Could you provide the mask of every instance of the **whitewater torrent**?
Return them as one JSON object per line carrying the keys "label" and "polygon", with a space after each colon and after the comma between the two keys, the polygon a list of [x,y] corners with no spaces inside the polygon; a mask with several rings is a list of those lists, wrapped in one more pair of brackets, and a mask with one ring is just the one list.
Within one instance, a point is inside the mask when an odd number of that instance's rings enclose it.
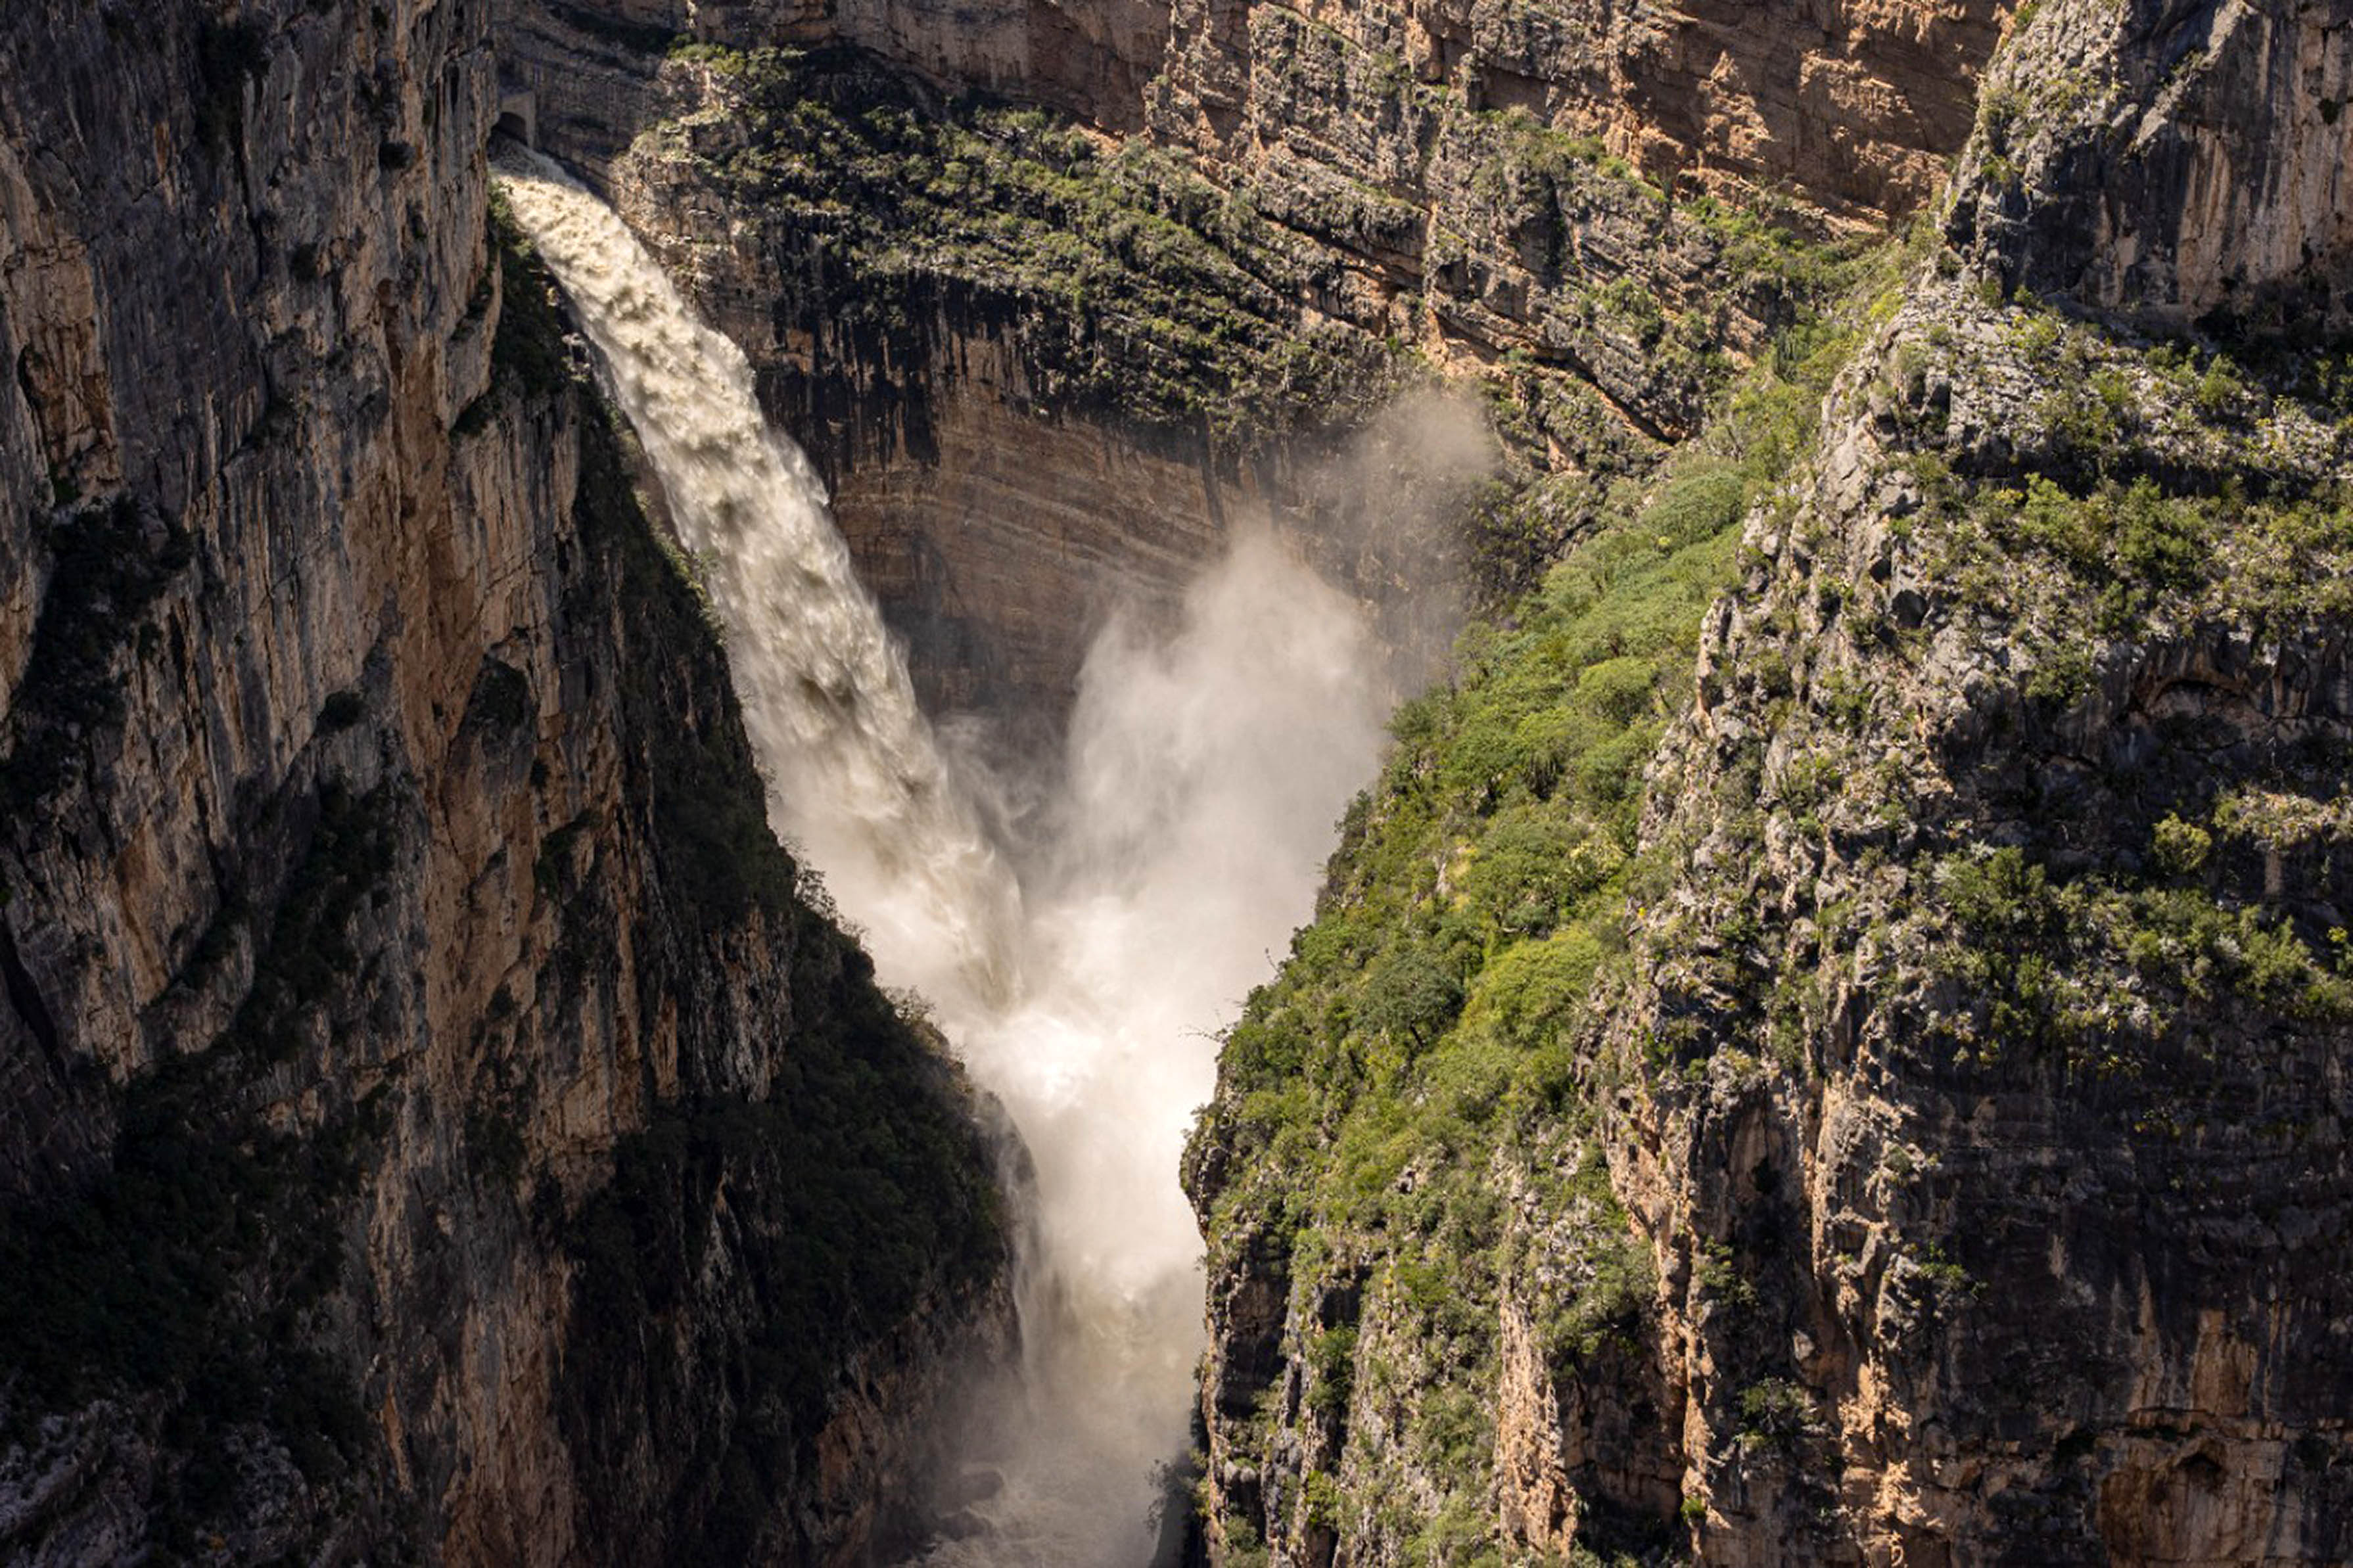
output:
{"label": "whitewater torrent", "polygon": [[978,1081],[1003,1100],[1035,1159],[1038,1214],[1018,1280],[1026,1356],[1020,1386],[977,1424],[972,1454],[990,1492],[973,1507],[987,1530],[933,1550],[935,1568],[1015,1563],[1108,1568],[1150,1560],[1162,1469],[1184,1450],[1201,1327],[1199,1236],[1176,1180],[1185,1128],[1214,1086],[1216,1036],[1310,906],[1335,816],[1377,762],[1383,702],[1377,664],[1355,607],[1263,539],[1244,539],[1190,590],[1174,631],[1159,637],[1116,616],[1092,647],[1040,831],[1017,850],[991,844],[965,777],[948,765],[803,453],[765,424],[742,352],[702,323],[617,216],[543,158],[510,151],[498,172],[501,189],[572,301],[660,481],[682,542],[702,565],[776,828],[821,872],[844,914],[860,924],[884,981],[920,991]]}

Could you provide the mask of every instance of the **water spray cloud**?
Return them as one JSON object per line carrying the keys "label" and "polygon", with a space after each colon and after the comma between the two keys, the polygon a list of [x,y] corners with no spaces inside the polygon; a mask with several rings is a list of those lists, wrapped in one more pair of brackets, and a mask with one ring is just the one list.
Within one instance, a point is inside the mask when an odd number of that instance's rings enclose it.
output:
{"label": "water spray cloud", "polygon": [[771,818],[825,874],[843,911],[862,924],[882,977],[923,991],[977,1079],[1004,1101],[1034,1157],[1037,1204],[1020,1280],[1028,1366],[975,1428],[990,1473],[973,1508],[987,1530],[937,1549],[934,1564],[1041,1563],[1092,1568],[1148,1559],[1155,1469],[1182,1449],[1200,1330],[1199,1238],[1175,1177],[1186,1125],[1214,1086],[1215,1035],[1310,908],[1336,816],[1376,765],[1391,682],[1359,605],[1325,586],[1269,536],[1250,533],[1193,586],[1167,630],[1114,613],[1087,658],[1062,766],[1042,793],[1041,827],[1010,853],[997,846],[915,703],[903,663],[853,570],[806,458],[764,423],[742,353],[702,325],[616,216],[551,165],[536,160],[501,173],[510,204],[572,299],[663,487],[683,542],[705,561],[749,734],[772,784]]}

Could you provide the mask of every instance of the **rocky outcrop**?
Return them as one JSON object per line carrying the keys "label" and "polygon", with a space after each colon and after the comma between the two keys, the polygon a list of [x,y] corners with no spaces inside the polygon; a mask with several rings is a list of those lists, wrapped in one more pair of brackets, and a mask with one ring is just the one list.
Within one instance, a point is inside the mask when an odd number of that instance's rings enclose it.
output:
{"label": "rocky outcrop", "polygon": [[1411,127],[1438,100],[1453,99],[1472,110],[1525,114],[1553,129],[1597,136],[1662,186],[1687,182],[1725,192],[1785,187],[1831,214],[1884,221],[1926,202],[1972,123],[1974,77],[1993,48],[2005,8],[1997,5],[1583,4],[1551,7],[1436,0],[1368,6],[1331,4],[1220,5],[1183,0],[1154,103],[1156,126],[1268,181],[1361,179],[1393,190],[1413,184]]}
{"label": "rocky outcrop", "polygon": [[2353,44],[2340,10],[2284,5],[2067,4],[2042,5],[1987,82],[1984,124],[1952,222],[1956,239],[2011,286],[2168,331],[2197,325],[2225,335],[2340,333],[2348,328],[2353,231],[2345,182],[2353,143]]}
{"label": "rocky outcrop", "polygon": [[[2334,573],[2340,534],[2285,540],[2271,531],[2343,471],[2344,437],[2292,397],[2262,396],[2255,433],[2200,453],[2166,416],[2170,389],[2128,347],[1950,284],[1923,287],[1833,400],[1831,438],[1800,507],[1751,529],[1752,571],[1702,652],[1699,708],[1663,754],[1653,836],[1686,869],[1646,924],[1642,979],[1611,1023],[1611,1047],[1641,1087],[1619,1100],[1612,1165],[1665,1280],[1660,1353],[1681,1398],[1688,1490],[1708,1502],[1694,1540],[1711,1562],[1880,1561],[2327,1562],[2343,1555],[2352,1525],[2337,1247],[2353,1179],[2341,1141],[2348,1014],[2330,932],[2348,894],[2330,860],[2266,847],[2316,831],[2337,795],[2348,739],[2343,605],[2268,587],[2263,555],[2291,548],[2310,572]],[[2073,376],[2101,377],[2125,402],[2103,479],[2053,482],[2086,458],[2051,408]],[[2232,479],[2267,486],[2270,503],[2211,501]],[[2024,348],[2062,331],[2073,369]]]}
{"label": "rocky outcrop", "polygon": [[[1543,468],[1623,468],[1628,448],[1685,434],[1732,368],[1830,280],[1826,230],[1900,216],[1924,200],[1968,132],[1974,77],[1996,41],[2000,6],[1597,8],[1573,14],[1454,5],[1173,6],[625,5],[505,0],[502,68],[536,97],[543,142],[599,182],[759,366],[769,412],[808,447],[837,491],[837,514],[936,703],[1049,719],[1065,708],[1094,616],[1113,593],[1164,604],[1231,527],[1271,519],[1395,621],[1410,619],[1356,532],[1323,515],[1312,479],[1380,388],[1424,373],[1472,371],[1512,388],[1505,422],[1518,461]],[[1095,134],[1045,147],[971,100],[975,89],[1051,107]],[[1525,576],[1518,562],[1469,563],[1474,588]],[[816,51],[796,66],[743,53],[781,44]],[[1129,287],[1162,268],[1180,306]],[[1205,255],[1159,244],[1172,223]]]}
{"label": "rocky outcrop", "polygon": [[2148,330],[2200,323],[2256,338],[2333,321],[2349,253],[2317,191],[2337,176],[2335,120],[2277,78],[2326,83],[2334,35],[2306,14],[2251,7],[2084,9],[2042,10],[1995,70],[1950,232],[2002,290],[1942,262],[1848,374],[1799,505],[1751,524],[1747,580],[1710,629],[1694,714],[1662,754],[1651,837],[1688,868],[1646,925],[1644,975],[1610,1030],[1619,1058],[1655,1064],[1619,1109],[1618,1183],[1662,1260],[1662,1363],[1688,1402],[1683,1439],[1710,1560],[1776,1562],[1799,1540],[1820,1560],[2297,1563],[2341,1558],[2353,1528],[2338,1245],[2353,1179],[2341,1138],[2349,1022],[2336,934],[2349,889],[2327,851],[2348,742],[2343,597],[2284,584],[2334,580],[2345,545],[2339,485],[2352,453],[2342,412],[2293,355],[2248,377],[2207,339],[2158,347],[2049,310],[2034,295]]}
{"label": "rocky outcrop", "polygon": [[[1414,186],[1417,121],[1426,130],[1432,99],[1453,98],[1472,110],[1523,111],[1547,127],[1598,136],[1656,180],[1793,190],[1824,211],[1885,220],[1928,200],[1974,121],[1975,77],[1993,50],[2007,7],[1993,3],[1862,5],[1584,4],[1562,7],[1398,0],[1369,5],[1127,0],[1110,5],[861,0],[816,6],[782,0],[527,0],[512,17],[530,36],[513,57],[524,75],[579,104],[549,49],[656,51],[679,37],[737,47],[849,46],[912,71],[949,94],[977,90],[1049,106],[1113,133],[1145,128],[1246,177],[1286,180],[1285,161],[1325,184],[1356,177],[1402,195]],[[613,124],[610,101],[585,120]]]}
{"label": "rocky outcrop", "polygon": [[[2292,58],[2326,81],[2331,33],[2317,15],[2248,6],[2086,9],[2042,7],[1993,72],[1990,98],[1941,243],[1917,241],[1891,286],[1856,303],[1857,341],[1793,467],[1758,463],[1757,415],[1783,394],[1760,380],[1668,464],[1643,510],[1570,556],[1446,695],[1400,721],[1400,752],[1351,825],[1318,921],[1235,1031],[1187,1170],[1211,1245],[1208,1485],[1215,1561],[1366,1563],[1546,1551],[1729,1563],[2333,1563],[2353,1531],[2343,1268],[2353,1172],[2342,1134],[2353,1030],[2340,825],[2349,728],[2344,492],[2353,437],[2326,356],[2277,340],[2291,298],[2325,322],[2346,254],[2306,193],[2334,162],[2334,120],[2263,80]],[[1712,489],[1746,514],[1725,587],[1670,687],[1633,661],[1674,601],[1618,589],[1690,531]],[[1621,718],[1655,695],[1676,714],[1651,756],[1630,861],[1598,849],[1589,785],[1614,690]],[[2111,96],[2072,97],[2063,55]],[[2240,338],[2141,336],[2194,321]],[[1361,1304],[1326,1311],[1342,1279],[1361,1282]],[[2217,228],[2176,209],[2243,215]]]}
{"label": "rocky outcrop", "polygon": [[497,106],[489,6],[478,0],[398,0],[375,7],[29,5],[12,14],[0,58],[0,350],[18,372],[0,393],[0,674],[7,691],[0,827],[1,1356],[0,1541],[26,1561],[395,1555],[553,1563],[721,1552],[768,1560],[849,1561],[889,1526],[952,1363],[1005,1331],[991,1155],[956,1074],[877,994],[863,956],[811,906],[770,834],[721,658],[688,583],[638,510],[617,439],[577,381],[543,278],[491,231],[484,151]]}

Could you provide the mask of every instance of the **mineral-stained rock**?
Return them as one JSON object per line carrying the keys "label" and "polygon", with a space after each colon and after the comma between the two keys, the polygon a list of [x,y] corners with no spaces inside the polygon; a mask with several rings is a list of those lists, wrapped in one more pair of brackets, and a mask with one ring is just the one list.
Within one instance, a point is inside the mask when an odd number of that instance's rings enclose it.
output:
{"label": "mineral-stained rock", "polygon": [[[0,680],[9,695],[0,742],[0,1552],[22,1562],[312,1556],[561,1563],[720,1551],[796,1562],[854,1557],[907,1496],[929,1405],[959,1357],[1005,1331],[988,1149],[955,1075],[880,1000],[861,955],[797,899],[709,633],[636,508],[617,437],[579,391],[540,274],[492,243],[484,153],[498,96],[482,0],[216,6],[27,2],[0,38]],[[841,1175],[903,1185],[891,1221],[811,1211]],[[833,1279],[810,1246],[922,1260]]]}
{"label": "mineral-stained rock", "polygon": [[[1393,358],[1416,350],[1442,370],[1504,371],[1535,416],[1525,446],[1539,466],[1585,467],[1599,426],[1619,440],[1687,434],[1711,387],[1788,314],[1798,268],[1731,216],[1768,191],[1799,198],[1786,222],[1810,234],[1904,216],[1926,199],[1968,132],[1976,76],[1997,40],[2000,6],[1606,5],[1062,4],[615,5],[501,0],[502,69],[537,98],[543,143],[612,190],[632,224],[754,360],[769,410],[810,449],[837,490],[837,514],[935,702],[1036,717],[1066,704],[1094,616],[1112,592],[1163,604],[1234,526],[1271,519],[1375,605],[1393,605],[1381,568],[1312,499],[1329,430],[1356,414],[1316,404],[1303,425],[1252,414],[1224,429],[1207,407],[1143,421],[1059,384],[1069,344],[1095,344],[1129,383],[1176,378],[1219,400],[1321,356]],[[973,88],[1051,106],[1092,131],[1168,150],[1187,176],[1265,222],[1291,271],[1264,302],[1239,300],[1205,371],[1172,370],[1113,306],[1013,287],[969,252],[1002,238],[904,226],[879,277],[824,216],[875,204],[842,155],[793,145],[801,110],[835,100],[854,114],[905,95],[892,75],[930,84],[913,112],[953,119]],[[707,67],[672,40],[739,50],[787,43],[868,62],[843,88],[804,75],[784,97],[782,138],[746,108],[740,58]],[[1236,344],[1256,333],[1298,344],[1297,354],[1254,364]],[[845,320],[888,298],[901,313],[886,337]],[[938,178],[945,153],[912,161],[896,187]],[[791,202],[767,184],[778,163],[802,173]],[[1057,239],[1050,217],[1035,231],[1050,272]]]}

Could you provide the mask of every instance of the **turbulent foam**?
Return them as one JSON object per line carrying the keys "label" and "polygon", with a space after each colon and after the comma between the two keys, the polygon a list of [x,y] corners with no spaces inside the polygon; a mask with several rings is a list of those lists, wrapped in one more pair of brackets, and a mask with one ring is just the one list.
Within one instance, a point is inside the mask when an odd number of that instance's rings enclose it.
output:
{"label": "turbulent foam", "polygon": [[900,658],[828,511],[824,489],[801,450],[769,428],[755,402],[751,367],[732,341],[702,325],[656,263],[612,211],[543,159],[502,168],[500,183],[512,211],[558,279],[609,371],[614,393],[659,478],[676,525],[725,631],[728,658],[750,738],[768,782],[770,816],[825,875],[900,983],[976,1002],[997,1001],[1016,988],[1008,940],[1019,928],[1018,887],[946,770]]}
{"label": "turbulent foam", "polygon": [[683,542],[702,563],[777,827],[823,872],[843,912],[860,923],[883,979],[923,991],[977,1079],[1005,1102],[1036,1160],[1038,1211],[1019,1280],[1027,1362],[1018,1387],[988,1397],[971,1446],[981,1532],[935,1548],[934,1568],[1012,1563],[1100,1568],[1149,1558],[1160,1468],[1181,1453],[1200,1331],[1199,1237],[1175,1178],[1185,1128],[1214,1084],[1215,1031],[1270,967],[1268,953],[1307,912],[1335,814],[1377,759],[1380,676],[1355,608],[1264,539],[1247,540],[1192,589],[1174,635],[1157,639],[1116,618],[1091,652],[1043,833],[1014,860],[998,850],[915,702],[902,658],[854,571],[806,457],[764,422],[743,353],[702,324],[616,216],[543,159],[501,169],[508,203],[566,290],[659,478]]}

